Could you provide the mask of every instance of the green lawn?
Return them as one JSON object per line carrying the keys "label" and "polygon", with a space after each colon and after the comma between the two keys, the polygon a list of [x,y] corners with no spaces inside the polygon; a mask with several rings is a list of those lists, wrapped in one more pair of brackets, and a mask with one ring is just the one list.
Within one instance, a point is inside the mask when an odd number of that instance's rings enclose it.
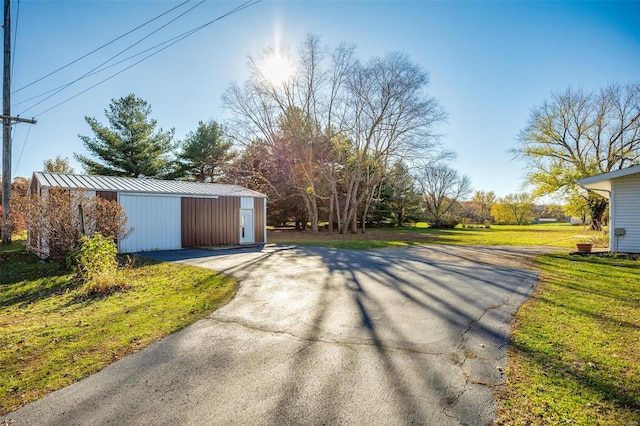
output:
{"label": "green lawn", "polygon": [[502,424],[569,424],[640,425],[640,261],[613,258],[581,257],[558,254],[541,256],[536,260],[541,273],[541,282],[535,294],[518,312],[508,352],[508,379],[506,390],[500,397],[500,418]]}
{"label": "green lawn", "polygon": [[528,225],[524,226],[494,225],[490,228],[472,228],[436,229],[425,227],[413,227],[368,229],[365,234],[360,233],[343,235],[336,234],[330,235],[325,231],[320,232],[312,238],[309,231],[300,232],[292,231],[268,231],[268,241],[274,243],[321,246],[337,248],[356,249],[369,249],[426,244],[485,245],[531,245],[557,247],[575,247],[576,242],[587,237],[591,238],[596,237],[607,240],[602,232],[591,231],[582,226],[573,226],[563,223],[558,224]]}
{"label": "green lawn", "polygon": [[0,244],[0,416],[52,391],[68,385],[98,371],[110,363],[147,346],[153,342],[194,322],[228,301],[235,293],[238,284],[235,279],[204,269],[174,264],[156,262],[146,259],[137,259],[133,267],[124,271],[125,277],[130,286],[129,290],[104,297],[86,298],[72,275],[54,263],[40,261],[37,257],[24,252],[23,242],[15,242],[8,246]]}

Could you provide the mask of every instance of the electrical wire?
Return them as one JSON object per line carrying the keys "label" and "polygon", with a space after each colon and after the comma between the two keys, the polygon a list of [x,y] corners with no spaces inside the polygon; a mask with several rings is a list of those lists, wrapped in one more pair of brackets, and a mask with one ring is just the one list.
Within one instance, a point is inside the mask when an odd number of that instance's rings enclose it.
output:
{"label": "electrical wire", "polygon": [[[67,68],[94,53],[108,46],[158,19],[190,2],[192,0],[185,0],[185,1],[155,17],[151,19],[108,42],[89,52],[74,60],[39,78],[26,85],[19,88],[11,93],[16,93],[41,81],[50,76],[55,74],[60,71]],[[18,0],[18,6],[20,1]]]}
{"label": "electrical wire", "polygon": [[[166,44],[167,45],[145,57],[131,65],[106,78],[86,89],[45,110],[36,116],[40,116],[87,92],[97,86],[113,78],[138,64],[155,55],[181,41],[201,30],[224,18],[232,15],[263,0],[249,0],[239,6],[200,26],[192,29],[167,41],[166,41],[126,59],[127,60],[146,52],[156,47]],[[22,146],[21,151],[16,164],[16,170],[19,165],[29,137],[31,126],[29,126],[25,139]]]}
{"label": "electrical wire", "polygon": [[236,7],[214,19],[202,25],[173,38],[174,41],[160,49],[148,55],[136,62],[98,82],[84,90],[33,116],[34,117],[39,117],[48,112],[83,94],[92,89],[124,72],[138,64],[163,51],[199,31],[226,17],[230,16],[242,10],[262,1],[263,0],[248,0],[241,5]]}
{"label": "electrical wire", "polygon": [[30,110],[43,103],[72,85],[82,80],[95,71],[127,51],[163,29],[194,9],[203,4],[206,0],[202,0],[192,7],[166,23],[118,53],[108,59],[81,76],[70,82],[43,99],[23,111],[18,115],[21,115]]}
{"label": "electrical wire", "polygon": [[13,43],[12,54],[11,58],[13,59],[11,65],[11,78],[13,78],[14,67],[15,65],[15,59],[14,61],[15,56],[17,40],[18,30],[19,17],[20,7],[20,0],[18,0],[17,3],[17,7],[15,23],[14,28],[14,36]]}
{"label": "electrical wire", "polygon": [[[88,73],[82,78],[86,78],[103,72],[143,54],[153,50],[163,45],[171,42],[185,35],[184,33],[162,42],[151,47],[141,51],[126,58],[97,70]],[[28,98],[16,103],[12,104],[12,108],[35,99],[41,98],[41,97],[69,86],[69,83],[67,83],[32,97]]]}
{"label": "electrical wire", "polygon": [[14,168],[14,173],[16,172],[18,168],[24,151],[27,143],[32,126],[28,126],[28,128],[26,136],[21,149],[20,154],[16,163],[15,170]]}

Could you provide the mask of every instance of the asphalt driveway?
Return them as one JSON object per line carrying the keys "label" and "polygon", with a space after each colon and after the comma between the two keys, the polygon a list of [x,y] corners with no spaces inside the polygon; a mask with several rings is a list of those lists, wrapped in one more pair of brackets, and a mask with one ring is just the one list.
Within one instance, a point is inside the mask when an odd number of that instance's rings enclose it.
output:
{"label": "asphalt driveway", "polygon": [[[99,425],[108,424],[191,425],[384,424],[475,425],[492,424],[496,412],[494,389],[504,382],[506,346],[513,313],[532,291],[538,280],[533,271],[493,265],[461,248],[432,246],[369,252],[267,245],[262,249],[212,252],[199,249],[152,253],[151,257],[209,268],[240,277],[241,287],[233,301],[206,318],[184,329],[74,385],[69,386],[6,416],[14,420],[13,425]],[[491,251],[484,251],[485,259],[492,256]]]}

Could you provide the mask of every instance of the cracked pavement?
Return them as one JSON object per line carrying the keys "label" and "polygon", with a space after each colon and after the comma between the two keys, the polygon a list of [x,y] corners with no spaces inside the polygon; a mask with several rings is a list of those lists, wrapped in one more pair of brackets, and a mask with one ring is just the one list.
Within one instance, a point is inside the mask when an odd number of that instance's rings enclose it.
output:
{"label": "cracked pavement", "polygon": [[423,246],[366,252],[321,248],[268,245],[263,248],[227,251],[187,250],[151,253],[151,257],[209,268],[236,276],[242,281],[235,299],[208,317],[81,381],[7,415],[15,425],[43,425],[170,424],[193,425],[228,424],[250,425],[323,424],[368,424],[492,425],[497,410],[493,391],[505,382],[506,348],[513,314],[533,290],[537,282],[536,272],[513,267],[517,262],[502,267],[496,251],[449,246]]}

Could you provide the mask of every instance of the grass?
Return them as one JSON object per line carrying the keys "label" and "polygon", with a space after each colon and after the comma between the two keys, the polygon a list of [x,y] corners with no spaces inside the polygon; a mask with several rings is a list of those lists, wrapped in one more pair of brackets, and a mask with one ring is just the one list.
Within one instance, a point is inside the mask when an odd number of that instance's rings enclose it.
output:
{"label": "grass", "polygon": [[506,390],[499,396],[501,424],[567,424],[640,425],[640,261],[612,258],[580,257],[559,254],[539,256],[536,263],[541,272],[541,281],[534,295],[518,312],[508,352],[508,379]]}
{"label": "grass", "polygon": [[336,233],[329,235],[325,230],[311,238],[309,231],[300,232],[271,230],[268,234],[268,242],[275,243],[321,246],[326,247],[361,250],[389,247],[397,247],[421,244],[487,245],[509,245],[524,246],[529,245],[559,247],[575,247],[576,242],[585,237],[591,237],[602,236],[600,232],[591,231],[582,226],[572,226],[568,224],[545,224],[541,225],[512,226],[508,225],[494,225],[490,228],[472,228],[436,229],[421,227],[414,227],[369,229],[365,234],[361,233],[342,235]]}
{"label": "grass", "polygon": [[228,301],[234,295],[237,288],[237,280],[204,269],[137,258],[133,267],[123,272],[129,286],[128,290],[101,297],[88,298],[82,293],[81,286],[68,271],[61,269],[56,263],[44,262],[25,251],[21,241],[0,246],[0,415],[14,410],[27,403],[94,373],[111,363],[143,348],[157,340],[194,322]]}

